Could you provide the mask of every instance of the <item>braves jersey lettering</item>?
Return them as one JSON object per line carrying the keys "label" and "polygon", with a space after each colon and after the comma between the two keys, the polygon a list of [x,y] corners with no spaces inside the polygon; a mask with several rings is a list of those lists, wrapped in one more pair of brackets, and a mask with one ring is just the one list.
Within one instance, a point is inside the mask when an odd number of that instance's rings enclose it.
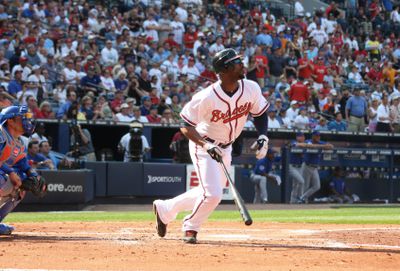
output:
{"label": "braves jersey lettering", "polygon": [[251,104],[252,103],[248,102],[236,108],[235,108],[231,114],[229,110],[224,113],[221,112],[221,110],[213,110],[212,113],[212,117],[210,121],[213,122],[217,122],[222,119],[224,124],[225,123],[226,123],[237,119],[241,117],[246,116],[249,114],[251,108]]}

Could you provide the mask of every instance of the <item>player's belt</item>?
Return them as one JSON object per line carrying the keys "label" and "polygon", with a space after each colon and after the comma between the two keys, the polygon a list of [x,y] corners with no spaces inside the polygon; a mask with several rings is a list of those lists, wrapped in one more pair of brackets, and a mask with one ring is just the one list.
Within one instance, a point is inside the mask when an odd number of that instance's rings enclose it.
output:
{"label": "player's belt", "polygon": [[314,164],[306,163],[306,165],[310,167],[316,168],[320,167],[316,164]]}
{"label": "player's belt", "polygon": [[302,165],[300,164],[290,164],[291,166],[297,168],[301,168]]}
{"label": "player's belt", "polygon": [[[223,149],[225,149],[229,147],[232,143],[229,143],[225,144],[219,143],[217,146]],[[212,143],[213,143],[216,141],[208,137],[205,137],[204,139],[209,142]]]}

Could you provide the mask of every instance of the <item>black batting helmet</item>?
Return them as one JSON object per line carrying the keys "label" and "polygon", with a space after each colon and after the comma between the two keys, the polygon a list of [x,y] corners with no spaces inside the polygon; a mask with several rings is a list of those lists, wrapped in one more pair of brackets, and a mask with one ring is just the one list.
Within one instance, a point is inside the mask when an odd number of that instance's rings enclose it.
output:
{"label": "black batting helmet", "polygon": [[235,60],[239,59],[241,63],[241,55],[238,54],[234,49],[230,48],[221,51],[216,54],[213,59],[212,62],[213,67],[215,72],[218,73],[225,70],[230,64],[234,63]]}

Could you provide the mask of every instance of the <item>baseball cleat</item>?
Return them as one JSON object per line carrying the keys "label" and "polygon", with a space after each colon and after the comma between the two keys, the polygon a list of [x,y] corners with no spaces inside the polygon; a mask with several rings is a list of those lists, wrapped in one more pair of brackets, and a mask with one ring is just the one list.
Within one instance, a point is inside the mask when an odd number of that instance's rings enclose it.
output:
{"label": "baseball cleat", "polygon": [[183,238],[183,241],[188,244],[196,244],[197,242],[197,232],[192,230],[188,230],[187,232],[186,230]]}
{"label": "baseball cleat", "polygon": [[5,225],[7,224],[0,223],[0,235],[11,235],[12,231],[14,231],[15,228],[11,226]]}
{"label": "baseball cleat", "polygon": [[155,214],[156,218],[156,229],[157,233],[160,237],[164,237],[166,234],[167,228],[167,224],[163,223],[159,216],[158,212],[157,211],[157,207],[155,201],[153,203],[153,210]]}

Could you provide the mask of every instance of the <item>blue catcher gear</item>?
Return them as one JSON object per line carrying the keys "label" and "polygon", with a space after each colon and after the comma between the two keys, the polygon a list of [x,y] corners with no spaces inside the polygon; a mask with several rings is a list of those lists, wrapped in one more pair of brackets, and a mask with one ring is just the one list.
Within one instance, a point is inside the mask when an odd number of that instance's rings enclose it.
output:
{"label": "blue catcher gear", "polygon": [[26,134],[30,136],[33,132],[35,128],[35,123],[33,119],[32,118],[33,114],[28,111],[28,107],[25,105],[21,106],[10,106],[3,109],[0,113],[0,123],[2,124],[9,119],[21,116],[22,118],[22,125],[24,130]]}

